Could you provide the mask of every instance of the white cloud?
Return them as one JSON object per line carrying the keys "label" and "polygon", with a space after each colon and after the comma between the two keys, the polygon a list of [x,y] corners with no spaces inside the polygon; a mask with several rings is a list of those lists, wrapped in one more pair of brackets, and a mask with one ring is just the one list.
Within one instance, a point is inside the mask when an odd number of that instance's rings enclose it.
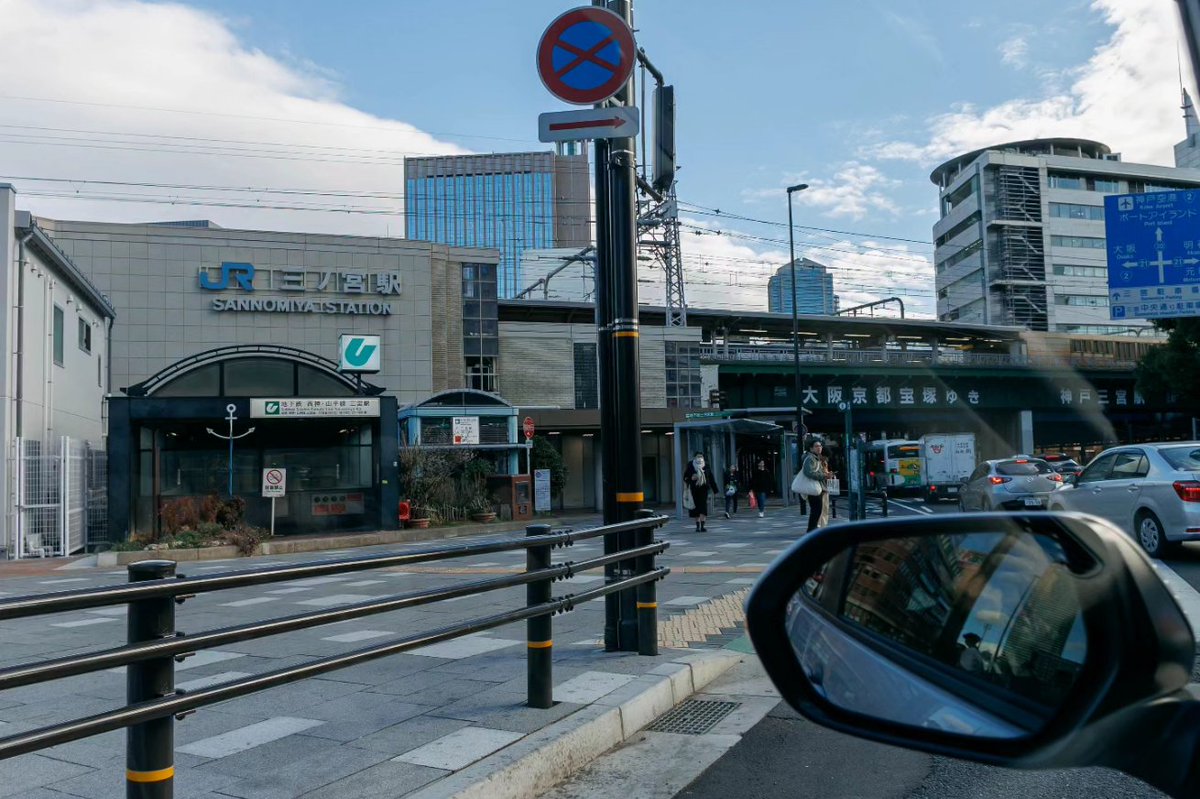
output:
{"label": "white cloud", "polygon": [[1029,47],[1028,39],[1020,34],[1004,41],[998,48],[1003,62],[1017,68],[1022,68],[1026,66]]}
{"label": "white cloud", "polygon": [[784,186],[807,182],[810,188],[795,195],[795,201],[803,205],[822,209],[823,215],[829,217],[846,217],[859,220],[874,212],[883,212],[898,216],[900,209],[887,193],[900,185],[899,181],[889,178],[875,166],[852,161],[842,165],[831,178],[810,178],[804,175],[787,175],[777,188],[745,190],[741,194],[746,201],[781,201],[784,196]]}
{"label": "white cloud", "polygon": [[[63,192],[63,186],[16,180],[20,205],[44,216],[129,221],[207,217],[225,226],[385,235],[402,233],[403,154],[462,152],[406,123],[367,114],[340,101],[334,76],[298,58],[276,58],[242,44],[226,20],[184,5],[117,0],[0,0],[6,43],[0,50],[0,169],[4,176],[56,177],[231,187],[299,188],[351,193],[378,192],[385,197],[260,194],[222,190],[208,192],[73,184],[66,188],[86,194],[123,195],[126,201],[69,199],[32,196],[39,191]],[[338,207],[342,212],[206,207],[141,202],[149,195],[191,199],[199,195],[217,202],[321,208]],[[345,213],[346,208],[378,210],[376,214]]]}
{"label": "white cloud", "polygon": [[985,109],[965,103],[928,120],[929,139],[923,143],[904,141],[887,142],[871,151],[875,158],[913,160],[928,165],[974,150],[1008,141],[1051,136],[1083,137],[1104,141],[1132,161],[1172,164],[1172,144],[1183,137],[1183,126],[1179,118],[1176,44],[1182,39],[1175,4],[1149,0],[1094,0],[1091,6],[1113,30],[1111,37],[1097,48],[1090,59],[1072,73],[1073,81],[1067,90],[1040,99],[1018,98]]}

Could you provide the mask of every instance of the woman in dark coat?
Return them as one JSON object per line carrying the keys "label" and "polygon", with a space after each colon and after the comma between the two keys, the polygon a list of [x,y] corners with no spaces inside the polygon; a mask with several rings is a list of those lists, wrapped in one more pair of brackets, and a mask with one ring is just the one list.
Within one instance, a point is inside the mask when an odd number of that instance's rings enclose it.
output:
{"label": "woman in dark coat", "polygon": [[708,465],[702,452],[697,452],[692,460],[688,464],[683,474],[684,490],[689,491],[694,505],[689,511],[689,515],[696,520],[696,532],[706,531],[706,520],[708,513],[708,503],[710,494],[717,494],[718,486],[712,471]]}

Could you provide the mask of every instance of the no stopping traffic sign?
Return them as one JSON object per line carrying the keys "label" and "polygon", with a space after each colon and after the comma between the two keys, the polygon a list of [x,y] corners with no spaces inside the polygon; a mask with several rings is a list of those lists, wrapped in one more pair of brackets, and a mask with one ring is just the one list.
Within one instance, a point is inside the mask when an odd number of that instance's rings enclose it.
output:
{"label": "no stopping traffic sign", "polygon": [[538,71],[543,83],[552,94],[568,103],[584,105],[602,102],[620,90],[630,80],[636,57],[635,44],[632,32],[622,17],[606,9],[598,7],[580,7],[566,12],[554,20],[542,35],[537,52]]}

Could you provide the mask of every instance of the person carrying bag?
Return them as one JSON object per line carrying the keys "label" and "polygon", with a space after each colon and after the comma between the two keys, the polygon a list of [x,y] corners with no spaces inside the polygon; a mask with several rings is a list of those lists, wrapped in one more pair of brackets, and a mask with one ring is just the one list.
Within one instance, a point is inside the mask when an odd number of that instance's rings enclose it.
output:
{"label": "person carrying bag", "polygon": [[830,474],[821,459],[822,443],[814,439],[805,457],[800,471],[793,480],[792,489],[794,493],[800,494],[809,499],[809,520],[806,532],[810,532],[818,527],[825,507],[827,481]]}

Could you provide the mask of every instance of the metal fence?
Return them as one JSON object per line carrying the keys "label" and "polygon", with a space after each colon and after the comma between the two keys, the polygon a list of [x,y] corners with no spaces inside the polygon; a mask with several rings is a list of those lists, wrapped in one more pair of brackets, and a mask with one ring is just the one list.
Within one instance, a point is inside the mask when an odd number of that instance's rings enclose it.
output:
{"label": "metal fence", "polygon": [[3,547],[11,558],[66,556],[107,540],[107,476],[106,453],[84,441],[64,437],[50,443],[28,438],[16,439],[9,454],[8,521],[8,538]]}
{"label": "metal fence", "polygon": [[[0,691],[116,667],[127,668],[127,705],[90,716],[0,737],[0,760],[126,727],[127,795],[163,799],[173,796],[173,724],[199,708],[421,647],[521,621],[527,624],[527,705],[543,709],[552,707],[552,617],[592,600],[623,592],[636,609],[636,650],[643,655],[658,654],[656,583],[670,572],[654,561],[670,544],[654,539],[654,531],[669,520],[644,510],[637,520],[589,529],[553,532],[549,525],[530,525],[524,538],[498,538],[442,545],[407,552],[295,564],[185,578],[172,561],[150,560],[129,565],[129,584],[0,600],[0,621],[128,603],[127,645],[0,669]],[[175,607],[199,593],[508,551],[526,550],[526,571],[429,590],[407,592],[325,610],[192,633],[175,629]],[[522,585],[527,586],[524,606],[447,625],[352,651],[189,691],[176,690],[174,663],[205,649]],[[605,555],[580,561],[553,563],[553,550],[582,540],[605,537]],[[554,596],[552,583],[598,567],[606,569],[606,584],[574,594]]]}

